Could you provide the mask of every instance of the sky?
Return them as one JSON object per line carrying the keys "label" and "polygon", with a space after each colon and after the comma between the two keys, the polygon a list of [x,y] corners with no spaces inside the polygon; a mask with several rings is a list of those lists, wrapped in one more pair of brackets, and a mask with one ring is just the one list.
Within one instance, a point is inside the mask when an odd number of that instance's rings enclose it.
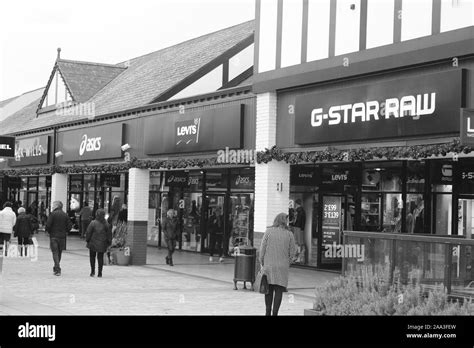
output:
{"label": "sky", "polygon": [[41,87],[46,85],[55,62],[57,54],[57,48],[61,46],[61,58],[65,59],[114,64],[176,44],[189,39],[254,19],[255,15],[255,0],[80,0],[17,0],[0,2],[0,100],[4,100]]}

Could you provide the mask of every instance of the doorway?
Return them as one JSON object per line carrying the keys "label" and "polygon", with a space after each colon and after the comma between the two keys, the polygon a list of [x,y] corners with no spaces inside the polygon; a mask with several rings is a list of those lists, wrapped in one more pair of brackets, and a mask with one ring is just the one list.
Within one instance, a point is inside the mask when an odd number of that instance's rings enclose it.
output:
{"label": "doorway", "polygon": [[474,197],[460,197],[458,201],[458,235],[464,236],[468,239],[472,239],[474,234]]}
{"label": "doorway", "polygon": [[319,230],[320,250],[318,263],[322,269],[336,270],[341,269],[342,265],[343,252],[342,248],[343,240],[343,230],[354,230],[355,206],[355,194],[346,190],[345,194],[327,193],[321,193],[319,199],[320,204],[319,215]]}

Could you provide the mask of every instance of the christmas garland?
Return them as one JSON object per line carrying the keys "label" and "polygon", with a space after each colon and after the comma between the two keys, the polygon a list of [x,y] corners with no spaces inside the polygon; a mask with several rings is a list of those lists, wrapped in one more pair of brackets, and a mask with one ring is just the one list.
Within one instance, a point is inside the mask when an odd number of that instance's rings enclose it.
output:
{"label": "christmas garland", "polygon": [[[328,162],[347,162],[376,160],[413,159],[424,159],[434,156],[446,156],[450,153],[455,154],[468,154],[474,150],[471,146],[461,145],[458,138],[449,143],[430,145],[422,145],[391,147],[363,148],[343,150],[330,147],[320,151],[312,151],[286,152],[276,146],[257,152],[257,164],[268,163],[273,160],[284,161],[289,164]],[[118,173],[127,171],[131,168],[146,169],[178,169],[212,167],[220,166],[217,157],[202,159],[203,158],[188,159],[183,158],[160,160],[146,160],[133,158],[129,161],[118,163],[106,163],[98,165],[78,165],[66,166],[56,165],[40,167],[0,170],[0,173],[9,176],[50,175],[57,173],[64,174]]]}
{"label": "christmas garland", "polygon": [[131,168],[147,169],[173,169],[200,168],[220,165],[219,164],[216,157],[203,159],[179,159],[157,160],[142,160],[135,158],[133,158],[129,161],[121,163],[108,163],[97,165],[79,165],[65,166],[55,165],[43,167],[39,167],[15,169],[10,169],[0,170],[0,173],[9,176],[51,175],[56,173],[65,174],[81,174],[104,173],[118,173],[127,171]]}
{"label": "christmas garland", "polygon": [[376,160],[413,159],[415,160],[428,158],[432,156],[441,156],[445,157],[449,153],[458,154],[462,153],[467,154],[474,150],[473,147],[461,145],[459,138],[449,143],[430,145],[420,145],[391,147],[363,148],[344,150],[329,147],[321,151],[313,151],[285,152],[277,146],[257,152],[257,163],[267,163],[273,160],[280,161],[284,161],[289,164],[311,163],[324,162],[347,162]]}

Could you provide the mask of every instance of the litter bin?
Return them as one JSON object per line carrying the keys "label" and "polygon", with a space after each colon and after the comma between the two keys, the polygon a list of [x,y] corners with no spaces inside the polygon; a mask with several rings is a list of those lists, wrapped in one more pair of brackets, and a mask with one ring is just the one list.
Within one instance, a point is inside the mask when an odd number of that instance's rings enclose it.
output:
{"label": "litter bin", "polygon": [[244,289],[246,289],[246,282],[251,282],[253,290],[253,284],[255,280],[256,256],[256,248],[249,246],[242,246],[236,248],[235,260],[234,277],[234,290],[237,290],[237,281],[244,281]]}

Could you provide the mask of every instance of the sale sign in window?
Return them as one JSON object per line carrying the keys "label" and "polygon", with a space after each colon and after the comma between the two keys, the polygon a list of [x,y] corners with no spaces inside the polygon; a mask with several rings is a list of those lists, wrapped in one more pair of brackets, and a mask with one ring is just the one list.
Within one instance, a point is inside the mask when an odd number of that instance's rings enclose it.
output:
{"label": "sale sign in window", "polygon": [[341,203],[342,197],[334,196],[324,196],[323,199],[322,230],[322,251],[323,249],[322,260],[324,262],[341,262],[335,258],[326,258],[324,251],[326,250],[326,246],[331,247],[335,244],[340,244],[340,234],[342,226],[341,211]]}

